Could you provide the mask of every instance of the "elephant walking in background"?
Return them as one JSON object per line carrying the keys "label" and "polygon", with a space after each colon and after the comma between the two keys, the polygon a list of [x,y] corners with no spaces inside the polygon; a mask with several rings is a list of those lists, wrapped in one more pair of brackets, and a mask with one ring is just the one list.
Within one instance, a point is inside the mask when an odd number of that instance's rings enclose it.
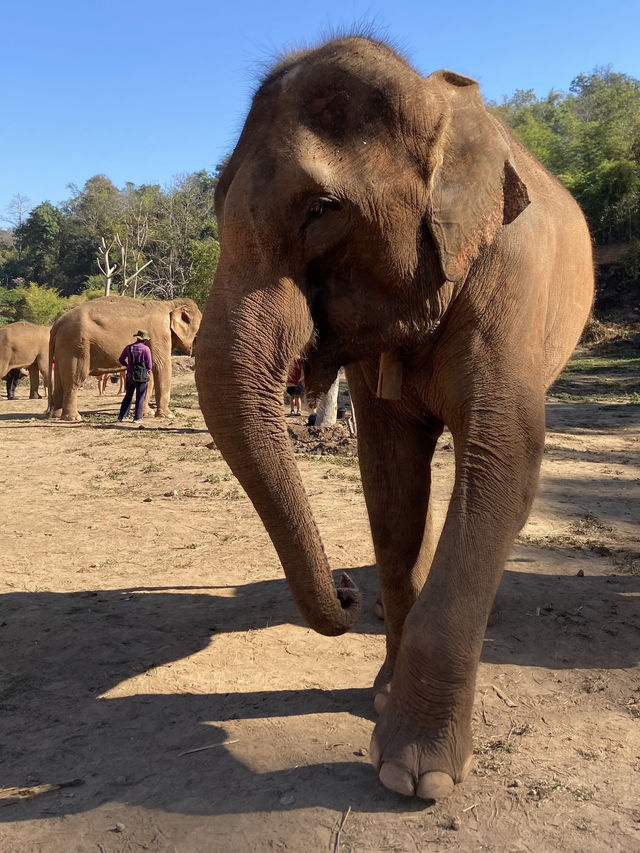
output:
{"label": "elephant walking in background", "polygon": [[[214,440],[258,510],[278,552],[298,606],[310,626],[327,635],[351,629],[360,611],[360,593],[345,575],[336,590],[285,428],[281,395],[290,364],[303,353],[308,357],[307,382],[312,393],[324,392],[344,364],[358,420],[359,459],[384,604],[388,653],[373,687],[378,718],[370,752],[383,784],[400,793],[427,799],[443,798],[468,774],[472,760],[471,722],[475,680],[487,621],[509,551],[530,510],[537,483],[545,432],[545,391],[569,358],[589,313],[593,290],[592,244],[583,215],[570,195],[484,106],[476,82],[445,70],[423,78],[387,45],[364,38],[346,38],[286,58],[262,81],[241,135],[217,188],[216,207],[221,236],[221,258],[199,335],[196,379],[203,413]],[[454,437],[456,469],[453,493],[439,542],[432,536],[431,459],[445,423]]]}
{"label": "elephant walking in background", "polygon": [[49,379],[48,356],[50,327],[37,325],[24,320],[0,327],[0,377],[7,377],[7,399],[15,399],[15,390],[20,374],[15,372],[22,368],[28,370],[30,379],[30,399],[40,399],[39,384],[41,374],[46,394],[49,387]]}
{"label": "elephant walking in background", "polygon": [[171,352],[177,350],[190,354],[199,328],[202,315],[195,302],[187,298],[168,301],[145,301],[124,297],[101,297],[82,304],[62,315],[52,327],[49,351],[50,362],[55,364],[53,391],[50,397],[49,415],[71,421],[81,420],[77,407],[77,393],[89,374],[96,375],[118,372],[123,368],[118,360],[125,347],[131,343],[136,330],[143,328],[149,333],[153,362],[152,378],[155,389],[156,417],[170,417],[169,403],[172,373]]}

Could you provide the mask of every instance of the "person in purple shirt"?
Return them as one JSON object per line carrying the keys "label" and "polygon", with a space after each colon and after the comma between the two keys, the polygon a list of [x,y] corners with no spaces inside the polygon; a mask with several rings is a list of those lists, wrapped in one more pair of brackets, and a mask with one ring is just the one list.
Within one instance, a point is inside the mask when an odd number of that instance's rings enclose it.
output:
{"label": "person in purple shirt", "polygon": [[140,329],[134,336],[136,342],[126,347],[118,360],[126,369],[125,394],[120,409],[118,421],[121,422],[129,418],[134,391],[136,396],[134,418],[134,423],[142,423],[143,412],[147,394],[149,381],[152,369],[152,360],[151,351],[147,343],[150,339],[148,333]]}

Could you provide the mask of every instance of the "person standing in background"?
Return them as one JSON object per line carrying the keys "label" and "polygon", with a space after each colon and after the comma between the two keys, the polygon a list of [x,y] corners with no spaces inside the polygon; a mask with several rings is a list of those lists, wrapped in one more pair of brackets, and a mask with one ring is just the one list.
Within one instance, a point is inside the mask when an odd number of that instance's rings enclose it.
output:
{"label": "person standing in background", "polygon": [[134,418],[134,423],[142,423],[143,414],[152,367],[152,357],[150,348],[147,344],[150,340],[148,333],[141,329],[134,335],[135,343],[127,346],[120,356],[119,361],[126,368],[125,395],[122,402],[118,419],[119,423],[129,418],[134,391],[136,396]]}
{"label": "person standing in background", "polygon": [[303,374],[304,359],[297,359],[294,363],[289,373],[287,381],[286,391],[290,398],[290,416],[301,416],[301,398],[304,393]]}

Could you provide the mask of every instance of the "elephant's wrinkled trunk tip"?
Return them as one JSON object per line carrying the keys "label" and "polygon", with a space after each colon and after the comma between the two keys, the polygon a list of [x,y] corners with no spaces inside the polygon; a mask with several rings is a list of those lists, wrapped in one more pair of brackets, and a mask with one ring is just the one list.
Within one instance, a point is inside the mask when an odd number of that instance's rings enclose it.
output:
{"label": "elephant's wrinkled trunk tip", "polygon": [[362,596],[357,586],[345,572],[341,576],[340,582],[337,588],[337,593],[340,604],[343,610],[348,610],[352,611],[353,625],[359,616],[362,602]]}
{"label": "elephant's wrinkled trunk tip", "polygon": [[340,608],[329,613],[325,610],[322,616],[305,608],[303,612],[309,625],[320,634],[327,636],[337,636],[345,633],[352,629],[360,617],[362,606],[362,595],[357,587],[347,574],[343,573],[335,590]]}

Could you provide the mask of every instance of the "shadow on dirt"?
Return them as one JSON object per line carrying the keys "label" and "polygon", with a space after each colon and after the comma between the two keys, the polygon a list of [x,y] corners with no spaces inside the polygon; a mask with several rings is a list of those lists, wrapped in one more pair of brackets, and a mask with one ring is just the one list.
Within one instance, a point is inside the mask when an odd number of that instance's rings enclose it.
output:
{"label": "shadow on dirt", "polygon": [[[169,425],[160,426],[153,418],[147,420],[141,425],[136,425],[131,422],[123,423],[117,421],[116,416],[99,423],[93,423],[89,421],[66,422],[59,419],[50,419],[47,415],[39,414],[27,415],[23,414],[4,414],[0,414],[0,420],[8,422],[16,422],[16,426],[6,427],[11,429],[33,428],[35,420],[53,428],[57,427],[65,429],[122,430],[136,432],[141,429],[150,432],[169,433],[179,435],[209,435],[209,430],[189,427],[178,426],[179,421],[171,421]],[[91,417],[92,413],[85,413],[85,417]]]}
{"label": "shadow on dirt", "polygon": [[603,469],[600,477],[581,477],[542,479],[539,489],[539,496],[542,502],[553,502],[557,507],[564,503],[571,511],[561,522],[569,525],[580,517],[576,512],[579,506],[583,513],[589,513],[614,526],[618,523],[630,522],[635,524],[640,516],[640,490],[637,483],[628,477],[620,476],[624,473],[617,469],[624,464],[613,461]]}
{"label": "shadow on dirt", "polygon": [[[405,812],[425,807],[392,795],[378,784],[366,757],[353,750],[353,761],[334,761],[327,751],[327,762],[257,774],[225,746],[231,721],[288,718],[305,741],[331,739],[331,726],[317,714],[350,713],[366,744],[371,730],[371,697],[368,688],[273,690],[224,694],[179,693],[166,695],[140,694],[124,698],[101,698],[104,693],[128,678],[195,654],[212,643],[214,661],[217,635],[229,631],[255,630],[296,618],[284,579],[240,587],[235,598],[216,597],[214,589],[149,588],[76,593],[15,593],[0,597],[2,650],[0,701],[2,717],[0,787],[83,779],[83,786],[5,807],[0,811],[0,821],[27,820],[86,811],[114,801],[187,814],[241,813],[320,806],[342,811],[348,802],[354,810]],[[488,633],[483,655],[484,662],[550,668],[630,668],[638,663],[640,577],[563,577],[508,571],[498,597],[499,619]],[[368,593],[376,586],[371,566],[349,572]],[[360,630],[382,630],[374,616],[366,612]],[[283,653],[283,667],[292,667],[292,660]]]}
{"label": "shadow on dirt", "polygon": [[91,424],[92,428],[100,430],[108,429],[109,430],[131,430],[135,432],[140,429],[149,432],[169,433],[179,435],[209,435],[208,430],[188,427],[170,426],[159,426],[152,420],[137,426],[131,422],[123,423],[118,422],[114,423],[98,424]]}
{"label": "shadow on dirt", "polygon": [[49,419],[46,413],[41,412],[25,413],[24,411],[19,413],[14,413],[4,412],[0,413],[0,420],[4,422],[22,422],[26,426],[33,426],[33,421],[48,421]]}
{"label": "shadow on dirt", "polygon": [[486,663],[544,667],[550,669],[615,669],[636,666],[640,658],[638,639],[640,632],[640,576],[576,576],[543,575],[511,570],[505,573],[496,601],[497,618],[495,624],[488,629],[482,659]]}
{"label": "shadow on dirt", "polygon": [[561,461],[571,461],[601,464],[609,467],[625,465],[638,465],[640,461],[640,450],[616,449],[602,451],[591,449],[585,449],[561,447],[554,446],[550,441],[545,449],[545,455],[551,457],[554,462]]}
{"label": "shadow on dirt", "polygon": [[592,435],[610,435],[612,431],[629,426],[629,421],[637,422],[640,417],[640,407],[636,404],[612,403],[588,403],[583,400],[579,401],[561,401],[548,397],[546,406],[547,420],[547,429],[551,431],[573,435],[587,434]]}

